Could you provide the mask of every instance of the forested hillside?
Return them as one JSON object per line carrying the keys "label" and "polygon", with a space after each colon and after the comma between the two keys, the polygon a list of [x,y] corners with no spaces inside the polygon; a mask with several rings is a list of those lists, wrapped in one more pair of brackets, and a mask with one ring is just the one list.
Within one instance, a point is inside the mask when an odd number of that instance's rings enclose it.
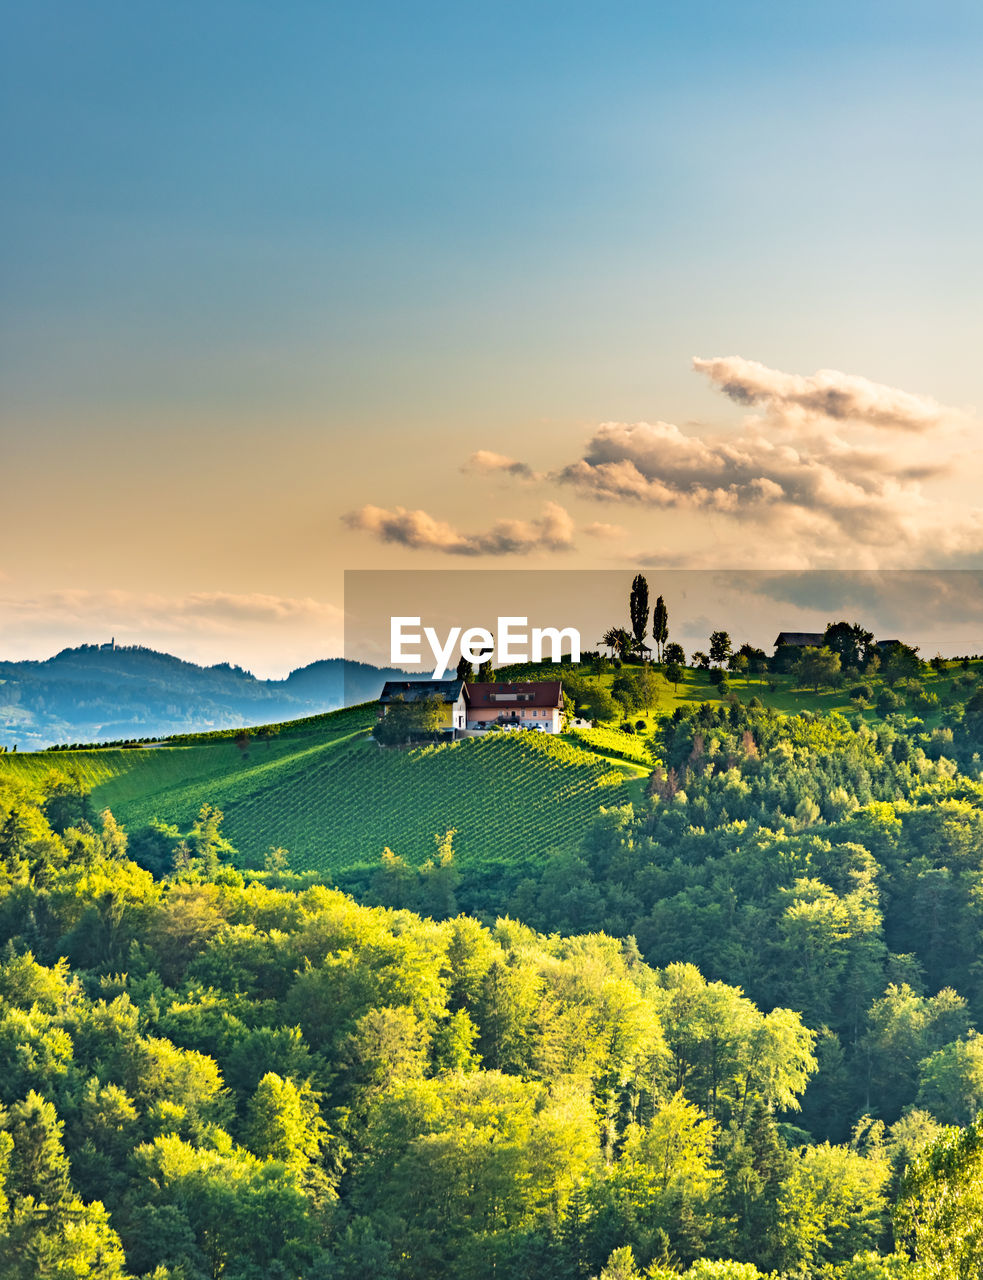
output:
{"label": "forested hillside", "polygon": [[[730,694],[712,703],[682,702],[644,735],[602,725],[568,740],[521,734],[389,752],[367,742],[365,709],[160,749],[0,755],[0,1105],[2,1275],[313,1280],[468,1278],[654,1280],[813,1280],[976,1280],[983,1255],[983,989],[978,958],[983,927],[983,703],[972,679],[930,722],[904,711],[788,714]],[[270,844],[244,858],[219,807],[229,800],[232,819],[253,812]],[[300,849],[357,847],[361,853],[323,876]],[[153,820],[154,806],[169,803],[176,821]],[[475,832],[495,830],[478,858]]]}
{"label": "forested hillside", "polygon": [[601,934],[545,937],[507,918],[489,928],[463,915],[441,920],[361,905],[326,887],[292,888],[289,872],[272,870],[250,884],[227,865],[216,813],[203,812],[173,873],[157,880],[127,859],[126,837],[107,812],[94,829],[58,795],[31,794],[0,783],[0,929],[5,944],[0,972],[0,1268],[5,1276],[174,1277],[393,1277],[632,1277],[640,1264],[654,1277],[843,1276],[852,1280],[920,1275],[900,1257],[877,1261],[892,1245],[892,1204],[903,1249],[915,1243],[925,1258],[943,1257],[935,1218],[942,1190],[949,1216],[977,1212],[978,1147],[946,1136],[905,1176],[906,1161],[940,1133],[931,1106],[885,1124],[864,1116],[842,1145],[818,1141],[792,1123],[816,1065],[816,1034],[789,1008],[760,1009],[733,984],[706,980],[692,964],[646,965],[633,944]]}

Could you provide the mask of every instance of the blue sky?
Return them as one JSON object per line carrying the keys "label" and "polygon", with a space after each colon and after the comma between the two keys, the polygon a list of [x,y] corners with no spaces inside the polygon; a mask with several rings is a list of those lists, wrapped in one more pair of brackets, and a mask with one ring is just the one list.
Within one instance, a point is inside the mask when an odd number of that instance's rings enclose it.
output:
{"label": "blue sky", "polygon": [[[81,635],[120,592],[135,629],[158,626],[147,598],[265,600],[314,602],[305,654],[340,601],[341,569],[443,563],[449,539],[407,544],[338,518],[363,506],[420,511],[470,536],[501,520],[536,521],[547,502],[563,505],[577,530],[595,522],[625,529],[622,541],[573,539],[577,566],[678,561],[711,519],[703,564],[728,537],[727,517],[570,491],[546,481],[520,487],[459,471],[475,450],[493,450],[549,477],[570,466],[605,421],[676,423],[687,438],[747,431],[745,408],[691,371],[691,357],[735,356],[799,376],[826,368],[934,400],[961,416],[963,433],[925,441],[926,457],[967,453],[980,401],[981,173],[983,12],[977,4],[677,4],[452,6],[212,3],[192,4],[5,4],[0,100],[5,181],[0,195],[3,411],[9,538],[0,566],[0,647],[28,652],[51,642],[52,601],[71,591],[90,602],[71,623]],[[979,473],[963,464],[907,490],[909,506],[970,504]],[[775,531],[756,539],[753,511],[740,523],[744,562],[765,559]],[[206,649],[230,641],[216,620],[189,623],[185,643]],[[943,561],[978,563],[972,528]],[[921,526],[908,561],[932,558]],[[255,641],[258,665],[272,642]],[[262,531],[244,512],[265,512]]]}

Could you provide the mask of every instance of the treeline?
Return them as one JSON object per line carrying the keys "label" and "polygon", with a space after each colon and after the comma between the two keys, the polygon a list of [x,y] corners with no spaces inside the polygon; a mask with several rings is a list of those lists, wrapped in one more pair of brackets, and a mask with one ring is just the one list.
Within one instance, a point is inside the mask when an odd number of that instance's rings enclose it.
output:
{"label": "treeline", "polygon": [[[852,1280],[920,1275],[892,1247],[892,1202],[902,1243],[941,1257],[932,1209],[945,1189],[947,1212],[978,1208],[959,1180],[978,1158],[971,1144],[933,1166],[931,1145],[916,1177],[902,1173],[912,1153],[936,1135],[928,1115],[885,1124],[864,1117],[844,1143],[814,1142],[792,1122],[817,1064],[818,1038],[797,1013],[779,1005],[765,1012],[732,983],[706,980],[692,964],[646,965],[634,943],[602,934],[544,936],[508,918],[488,927],[464,915],[441,921],[364,905],[322,885],[293,889],[282,852],[250,883],[229,865],[219,812],[206,806],[178,848],[175,869],[157,879],[128,859],[127,838],[108,812],[90,822],[84,795],[65,788],[32,796],[4,782],[0,794],[0,1272],[11,1280],[43,1276],[335,1280],[429,1280],[434,1276],[528,1278],[666,1276],[837,1276]],[[613,869],[633,819],[607,839]],[[671,808],[658,802],[646,821],[659,822]]]}

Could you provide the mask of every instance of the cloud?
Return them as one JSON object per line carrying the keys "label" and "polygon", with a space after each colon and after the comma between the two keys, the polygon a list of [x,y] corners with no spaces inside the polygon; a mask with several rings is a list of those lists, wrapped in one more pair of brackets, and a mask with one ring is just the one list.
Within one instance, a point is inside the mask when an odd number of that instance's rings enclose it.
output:
{"label": "cloud", "polygon": [[462,533],[446,522],[438,520],[424,511],[397,507],[393,510],[367,505],[342,517],[348,527],[368,533],[380,541],[409,548],[436,551],[447,555],[469,556],[513,554],[522,555],[537,551],[568,551],[573,547],[574,523],[564,508],[553,502],[547,502],[541,517],[530,521],[511,519],[499,520],[488,531],[472,534]]}
{"label": "cloud", "polygon": [[97,619],[109,626],[126,626],[135,616],[192,620],[205,627],[223,630],[231,623],[280,624],[315,620],[319,622],[340,620],[341,611],[335,606],[309,598],[293,598],[261,593],[198,592],[176,597],[155,593],[142,593],[119,590],[94,591],[79,589],[67,589],[30,596],[0,600],[0,606],[14,614],[57,613],[66,620],[88,622]]}
{"label": "cloud", "polygon": [[[844,562],[877,565],[883,559],[894,563],[983,550],[983,518],[977,511],[954,509],[928,496],[922,478],[942,471],[931,461],[908,466],[898,461],[892,448],[858,450],[837,439],[818,438],[776,442],[759,430],[735,437],[690,437],[668,423],[602,423],[588,442],[584,456],[555,473],[558,480],[599,501],[635,504],[655,509],[700,512],[726,517],[744,531],[727,539],[728,556],[740,552],[751,564],[765,551],[797,565]],[[708,557],[719,556],[719,548],[709,548]]]}
{"label": "cloud", "polygon": [[847,612],[859,618],[873,617],[880,628],[907,635],[916,627],[926,631],[974,628],[974,652],[983,636],[983,571],[976,569],[920,569],[910,570],[813,572],[804,574],[786,573],[753,573],[745,575],[747,590],[769,599],[824,611],[832,621]]}
{"label": "cloud", "polygon": [[708,358],[694,357],[692,363],[695,370],[706,375],[711,384],[737,403],[746,406],[763,406],[778,420],[827,419],[901,431],[924,432],[957,415],[955,410],[944,407],[933,399],[834,370],[820,370],[809,376],[785,373],[739,356]]}
{"label": "cloud", "polygon": [[[977,509],[951,504],[934,495],[928,482],[955,470],[949,458],[958,458],[961,470],[979,461],[958,451],[956,437],[963,429],[959,414],[927,399],[851,376],[825,371],[804,379],[737,357],[715,360],[694,359],[694,366],[730,397],[744,404],[765,406],[766,415],[748,415],[738,431],[690,435],[668,422],[602,423],[592,433],[580,458],[553,471],[553,478],[594,500],[720,517],[711,543],[698,536],[669,560],[697,564],[767,562],[795,567],[849,564],[862,568],[975,559],[983,552],[983,516]],[[844,431],[846,424],[877,427],[875,435]]]}
{"label": "cloud", "polygon": [[[947,477],[951,494],[956,463],[963,482],[981,464],[969,416],[933,399],[830,369],[807,376],[790,374],[738,356],[693,359],[693,367],[732,400],[750,409],[737,429],[688,433],[667,421],[603,422],[593,430],[579,457],[538,473],[523,461],[489,450],[477,450],[463,467],[466,471],[568,487],[588,500],[649,511],[678,513],[679,519],[652,529],[666,553],[646,555],[643,547],[632,548],[633,561],[692,565],[767,564],[775,568],[814,568],[846,564],[860,569],[935,564],[977,564],[983,556],[983,511],[949,501],[940,480]],[[347,517],[349,524],[389,543],[461,556],[569,549],[574,529],[568,513],[551,504],[540,521],[501,521],[484,533],[466,534],[420,510],[365,507]],[[582,530],[592,538],[613,540],[623,535],[621,525],[595,520]]]}
{"label": "cloud", "polygon": [[691,506],[733,509],[736,499],[736,477],[739,471],[745,474],[745,483],[749,483],[748,470],[753,470],[753,459],[747,450],[722,442],[715,444],[683,435],[676,426],[663,422],[630,424],[611,422],[601,424],[588,442],[585,456],[555,473],[560,482],[573,484],[588,496],[615,501],[638,501],[664,507]]}
{"label": "cloud", "polygon": [[61,648],[86,643],[104,642],[114,636],[119,644],[136,644],[167,651],[202,664],[229,661],[247,666],[258,674],[283,676],[292,667],[341,652],[344,618],[340,607],[308,597],[288,597],[259,593],[198,592],[180,596],[115,590],[68,589],[18,595],[7,591],[0,599],[0,615],[3,619],[3,657],[46,657]]}
{"label": "cloud", "polygon": [[267,624],[290,623],[308,621],[333,621],[341,617],[341,609],[307,597],[299,598],[283,597],[261,593],[236,594],[216,592],[212,593],[193,593],[174,603],[174,609],[178,616],[192,618],[212,624],[223,625],[227,622],[251,622]]}
{"label": "cloud", "polygon": [[538,478],[536,474],[527,464],[504,455],[488,450],[478,450],[470,456],[466,464],[461,469],[465,471],[475,471],[489,473],[499,472],[523,479],[534,479]]}
{"label": "cloud", "polygon": [[627,530],[621,525],[599,522],[593,522],[584,526],[583,531],[587,535],[598,539],[609,540],[615,540],[627,536]]}

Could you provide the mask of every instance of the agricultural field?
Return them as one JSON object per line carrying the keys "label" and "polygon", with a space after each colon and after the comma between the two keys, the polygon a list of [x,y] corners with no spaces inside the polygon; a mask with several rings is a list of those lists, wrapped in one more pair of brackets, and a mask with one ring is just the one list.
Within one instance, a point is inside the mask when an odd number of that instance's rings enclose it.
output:
{"label": "agricultural field", "polygon": [[655,762],[653,755],[643,736],[627,734],[618,729],[602,726],[591,728],[579,728],[571,731],[570,736],[574,742],[598,754],[626,760],[643,768],[646,772],[650,771]]}
{"label": "agricultural field", "polygon": [[[271,736],[256,730],[246,743],[234,733],[209,735],[189,745],[0,755],[0,772],[39,784],[52,771],[79,775],[91,788],[95,809],[109,808],[133,832],[157,819],[187,830],[203,803],[215,804],[225,813],[224,832],[238,851],[241,865],[261,865],[271,845],[287,847],[294,870],[315,870],[329,877],[377,865],[386,846],[417,865],[434,853],[435,837],[453,827],[456,858],[471,867],[544,859],[550,852],[575,846],[600,808],[621,805],[636,797],[648,768],[605,751],[599,753],[570,737],[512,733],[408,750],[381,750],[370,737],[374,704],[282,726]],[[612,731],[613,743],[626,736]]]}

